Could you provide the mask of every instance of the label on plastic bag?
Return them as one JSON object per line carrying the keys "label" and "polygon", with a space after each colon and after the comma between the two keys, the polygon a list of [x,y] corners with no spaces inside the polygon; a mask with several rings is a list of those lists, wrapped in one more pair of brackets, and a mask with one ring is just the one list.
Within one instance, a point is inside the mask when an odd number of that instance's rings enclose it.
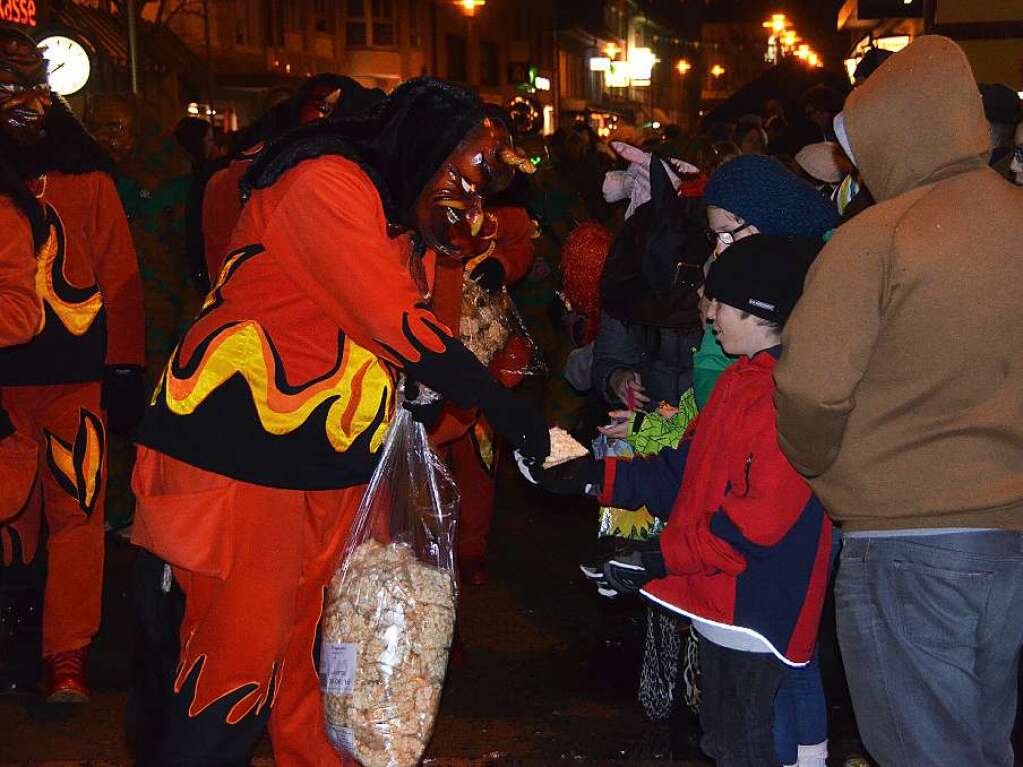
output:
{"label": "label on plastic bag", "polygon": [[325,693],[331,695],[345,695],[354,693],[354,683],[356,668],[357,645],[353,643],[336,643],[324,642],[321,647],[320,671],[321,681],[321,690]]}
{"label": "label on plastic bag", "polygon": [[353,729],[349,727],[342,727],[333,725],[328,722],[326,726],[328,738],[336,749],[344,750],[350,754],[354,754],[355,750],[355,745]]}

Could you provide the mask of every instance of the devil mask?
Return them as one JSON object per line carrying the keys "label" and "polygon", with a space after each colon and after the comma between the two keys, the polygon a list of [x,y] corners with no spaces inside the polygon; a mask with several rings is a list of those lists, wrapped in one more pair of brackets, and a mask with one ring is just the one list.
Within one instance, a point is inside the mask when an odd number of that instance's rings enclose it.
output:
{"label": "devil mask", "polygon": [[346,156],[360,163],[380,193],[389,222],[401,228],[417,230],[425,243],[443,255],[460,256],[465,251],[456,241],[458,227],[466,228],[465,235],[478,234],[483,223],[482,199],[505,188],[518,168],[533,170],[530,162],[515,151],[504,125],[486,117],[477,96],[466,89],[433,78],[419,78],[402,84],[372,111],[358,114],[334,116],[302,126],[273,141],[250,168],[240,185],[246,192],[271,185],[282,173],[304,159],[331,154]]}
{"label": "devil mask", "polygon": [[506,189],[512,182],[516,169],[533,170],[532,164],[515,151],[509,131],[499,122],[485,117],[482,122],[470,131],[427,182],[415,204],[413,216],[415,227],[428,245],[440,254],[451,257],[472,255],[476,250],[473,243],[483,235],[485,220],[483,206],[484,200]]}
{"label": "devil mask", "polygon": [[15,30],[0,28],[0,134],[17,146],[28,147],[38,144],[45,134],[43,125],[45,116],[51,105],[51,97],[47,79],[47,66],[41,52],[31,38]]}

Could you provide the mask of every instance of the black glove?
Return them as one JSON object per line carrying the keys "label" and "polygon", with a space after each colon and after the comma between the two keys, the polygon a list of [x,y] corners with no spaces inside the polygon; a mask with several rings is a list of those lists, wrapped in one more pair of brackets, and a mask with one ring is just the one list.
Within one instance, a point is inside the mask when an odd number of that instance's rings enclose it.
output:
{"label": "black glove", "polygon": [[426,347],[406,329],[406,336],[420,355],[419,361],[407,361],[404,366],[407,375],[436,391],[460,407],[479,407],[496,432],[527,456],[544,460],[550,453],[549,430],[541,414],[532,403],[504,388],[460,341],[448,337],[439,327],[426,323],[444,342],[444,351],[440,353]]}
{"label": "black glove", "polygon": [[15,431],[14,427],[6,410],[0,405],[0,440],[2,440],[14,433]]}
{"label": "black glove", "polygon": [[552,493],[568,495],[599,495],[604,477],[604,462],[589,456],[579,458],[545,469],[542,461],[525,456],[519,451],[515,451],[515,459],[521,473],[529,481]]}
{"label": "black glove", "polygon": [[101,406],[107,413],[107,429],[114,434],[127,437],[139,424],[145,411],[145,387],[143,370],[140,366],[126,365],[105,367],[101,396]]}
{"label": "black glove", "polygon": [[620,594],[631,594],[637,592],[650,581],[665,577],[667,572],[658,541],[654,540],[649,544],[656,544],[656,549],[652,545],[623,549],[604,564],[604,579],[612,589]]}
{"label": "black glove", "polygon": [[505,286],[506,274],[503,264],[495,258],[489,257],[481,261],[472,271],[469,276],[476,282],[488,293],[492,295],[498,293]]}
{"label": "black glove", "polygon": [[402,407],[410,412],[413,420],[421,424],[429,431],[440,418],[444,409],[444,399],[438,396],[430,401],[416,401],[421,399],[422,389],[416,381],[406,377],[404,384],[404,398],[402,402]]}
{"label": "black glove", "polygon": [[478,405],[493,429],[527,457],[536,459],[541,462],[550,454],[550,438],[548,426],[541,413],[531,401],[512,392],[491,379],[491,383],[479,396]]}

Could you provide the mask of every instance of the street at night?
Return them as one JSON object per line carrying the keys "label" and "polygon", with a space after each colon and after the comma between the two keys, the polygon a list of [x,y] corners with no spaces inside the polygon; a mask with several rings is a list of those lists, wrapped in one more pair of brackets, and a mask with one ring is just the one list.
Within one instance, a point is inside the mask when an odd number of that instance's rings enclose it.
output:
{"label": "street at night", "polygon": [[1023,629],[1023,0],[76,0],[0,0],[0,767],[1018,767],[1023,764],[1020,668]]}
{"label": "street at night", "polygon": [[[616,601],[602,598],[580,572],[577,565],[594,541],[595,509],[592,503],[554,499],[531,488],[508,470],[500,477],[501,497],[492,534],[490,580],[483,586],[465,586],[459,628],[465,658],[450,668],[437,726],[424,763],[436,767],[475,767],[479,765],[577,765],[587,767],[608,764],[637,767],[654,763],[682,767],[708,764],[694,744],[696,722],[684,711],[676,712],[673,722],[649,722],[637,699],[647,608],[634,599]],[[129,593],[134,548],[115,539],[108,549],[103,625],[91,655],[95,703],[86,707],[51,705],[29,696],[0,696],[0,765],[88,765],[92,767],[132,764],[122,733],[134,652]],[[831,707],[833,764],[843,765],[847,756],[858,753],[854,725],[844,691],[838,690]],[[269,742],[261,743],[254,765],[271,764]],[[829,683],[842,680],[831,658]]]}

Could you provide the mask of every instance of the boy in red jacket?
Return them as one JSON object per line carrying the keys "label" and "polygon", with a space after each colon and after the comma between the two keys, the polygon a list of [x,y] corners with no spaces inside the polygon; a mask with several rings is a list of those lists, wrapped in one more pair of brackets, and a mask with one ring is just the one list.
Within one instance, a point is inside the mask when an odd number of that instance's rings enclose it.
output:
{"label": "boy in red jacket", "polygon": [[603,504],[626,508],[646,507],[669,518],[656,550],[624,552],[607,563],[604,574],[618,591],[639,591],[650,600],[691,619],[700,637],[703,750],[721,766],[779,766],[772,735],[774,700],[788,667],[801,667],[812,659],[827,584],[832,536],[831,524],[806,482],[792,468],[777,447],[772,371],[780,352],[781,329],[801,293],[804,276],[816,252],[816,242],[756,234],[733,244],[712,266],[705,288],[715,333],[726,353],[741,357],[720,378],[705,408],[678,448],[633,461],[580,459],[546,471],[523,459],[519,462],[527,478],[554,492],[595,494]]}

